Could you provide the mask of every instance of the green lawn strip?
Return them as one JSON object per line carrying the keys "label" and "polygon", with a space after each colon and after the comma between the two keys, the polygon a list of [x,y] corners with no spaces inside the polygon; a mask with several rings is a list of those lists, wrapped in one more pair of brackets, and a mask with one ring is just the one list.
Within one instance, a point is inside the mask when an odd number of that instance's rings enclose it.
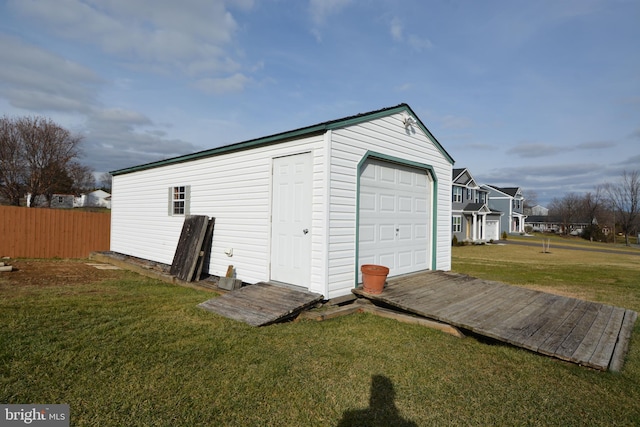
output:
{"label": "green lawn strip", "polygon": [[[211,293],[173,286],[132,274],[123,279],[79,286],[13,289],[0,285],[0,403],[69,403],[73,425],[182,426],[209,425],[247,426],[336,425],[349,413],[369,413],[372,377],[386,377],[394,389],[386,394],[390,401],[372,411],[385,424],[399,416],[420,425],[631,425],[640,423],[640,352],[637,343],[637,325],[624,371],[618,374],[598,372],[503,345],[482,342],[474,338],[459,339],[416,325],[410,325],[368,314],[356,314],[323,322],[302,321],[255,328],[201,310],[195,305],[211,297]],[[615,265],[601,267],[601,274],[608,274],[611,284],[603,291],[602,298],[618,299],[618,293],[627,293],[637,302],[639,292],[625,275],[619,276]],[[469,247],[454,249],[454,270],[461,266],[479,269],[489,256],[501,257],[500,253],[465,252]],[[560,272],[556,270],[548,272],[550,281]]]}
{"label": "green lawn strip", "polygon": [[507,241],[513,241],[535,243],[542,247],[542,242],[550,241],[551,249],[555,246],[563,246],[578,247],[610,251],[627,251],[640,253],[640,249],[636,244],[636,237],[630,239],[631,246],[624,245],[624,238],[618,238],[615,244],[595,241],[590,241],[578,236],[552,234],[550,233],[534,233],[529,235],[509,235]]}

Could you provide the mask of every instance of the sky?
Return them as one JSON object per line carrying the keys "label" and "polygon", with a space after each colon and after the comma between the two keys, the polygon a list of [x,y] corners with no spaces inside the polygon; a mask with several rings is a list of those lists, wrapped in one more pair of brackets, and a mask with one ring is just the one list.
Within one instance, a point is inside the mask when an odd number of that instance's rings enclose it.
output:
{"label": "sky", "polygon": [[468,168],[478,183],[520,188],[542,205],[569,192],[593,191],[598,184],[618,181],[623,171],[640,170],[640,1],[632,0],[81,0],[0,0],[0,116],[47,116],[83,138],[83,162],[98,174],[407,103],[455,161],[455,168]]}

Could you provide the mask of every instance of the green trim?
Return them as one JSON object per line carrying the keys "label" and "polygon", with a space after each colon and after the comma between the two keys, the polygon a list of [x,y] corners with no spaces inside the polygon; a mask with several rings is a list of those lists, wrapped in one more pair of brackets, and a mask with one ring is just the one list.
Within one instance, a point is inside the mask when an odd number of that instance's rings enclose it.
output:
{"label": "green trim", "polygon": [[154,162],[117,170],[110,172],[112,176],[121,175],[155,168],[219,155],[279,143],[298,138],[321,134],[327,131],[354,125],[406,111],[416,118],[418,126],[451,164],[455,163],[453,159],[440,144],[413,111],[408,104],[401,104],[397,106],[314,125],[269,136],[246,141],[238,143]]}
{"label": "green trim", "polygon": [[367,151],[357,165],[356,198],[356,210],[355,251],[355,279],[354,288],[358,286],[359,262],[359,234],[360,212],[360,179],[363,165],[369,159],[375,159],[407,166],[426,171],[431,177],[433,181],[433,191],[431,195],[432,209],[432,250],[431,269],[436,271],[437,261],[437,227],[438,219],[437,214],[438,196],[438,179],[432,166],[427,164],[404,159],[372,151]]}

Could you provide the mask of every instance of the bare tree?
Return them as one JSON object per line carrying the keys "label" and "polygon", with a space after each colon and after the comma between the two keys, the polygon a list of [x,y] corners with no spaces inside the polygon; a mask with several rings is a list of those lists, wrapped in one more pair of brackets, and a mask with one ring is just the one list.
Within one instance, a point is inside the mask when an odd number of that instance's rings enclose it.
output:
{"label": "bare tree", "polygon": [[636,170],[630,172],[624,171],[618,183],[614,184],[609,183],[605,185],[605,189],[616,216],[616,220],[625,236],[625,245],[630,246],[629,236],[638,226],[637,222],[640,217],[640,172]]}
{"label": "bare tree", "polygon": [[80,154],[81,138],[72,134],[49,119],[41,117],[31,117],[9,118],[5,116],[0,121],[0,193],[10,204],[19,205],[21,196],[28,192],[34,201],[38,195],[44,195],[49,202],[55,192],[76,193],[78,188],[95,187],[95,181],[92,176],[89,180],[90,170],[76,161]]}
{"label": "bare tree", "polygon": [[68,167],[75,158],[79,157],[79,147],[81,140],[80,136],[75,136],[49,119],[40,117],[24,117],[18,119],[16,123],[24,146],[24,153],[27,166],[25,179],[27,191],[31,193],[33,198],[39,195],[46,195],[49,202],[53,192],[60,188],[62,179],[69,178],[64,176]]}
{"label": "bare tree", "polygon": [[68,173],[73,183],[69,192],[78,195],[94,190],[96,187],[96,181],[92,170],[88,167],[74,161],[69,164],[68,169]]}
{"label": "bare tree", "polygon": [[550,208],[550,215],[558,217],[561,221],[563,229],[563,234],[568,234],[570,230],[571,225],[576,222],[580,215],[582,200],[576,193],[567,193],[562,199],[554,198],[551,203]]}
{"label": "bare tree", "polygon": [[101,189],[107,192],[111,193],[112,187],[112,176],[109,172],[105,172],[100,176],[99,181],[99,185]]}
{"label": "bare tree", "polygon": [[11,119],[5,116],[0,119],[0,195],[11,205],[19,206],[23,188],[23,172],[26,166],[22,152],[22,146],[20,136]]}
{"label": "bare tree", "polygon": [[594,239],[599,240],[603,238],[599,221],[603,220],[605,200],[603,187],[599,185],[595,187],[594,192],[587,192],[582,199],[581,214],[584,219],[589,222],[586,229],[583,233],[583,237],[592,240]]}

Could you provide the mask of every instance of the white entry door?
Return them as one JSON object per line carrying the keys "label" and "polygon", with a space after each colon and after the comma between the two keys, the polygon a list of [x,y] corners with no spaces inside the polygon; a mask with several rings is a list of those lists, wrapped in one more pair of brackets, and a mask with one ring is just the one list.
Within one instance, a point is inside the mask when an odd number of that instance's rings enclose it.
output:
{"label": "white entry door", "polygon": [[392,163],[370,159],[365,162],[360,174],[359,233],[359,267],[363,264],[378,264],[386,266],[390,269],[389,276],[404,274],[429,269],[431,253],[431,181],[426,171]]}
{"label": "white entry door", "polygon": [[312,158],[310,153],[294,155],[273,159],[272,237],[271,242],[271,280],[309,288],[310,284],[311,240],[312,180]]}

